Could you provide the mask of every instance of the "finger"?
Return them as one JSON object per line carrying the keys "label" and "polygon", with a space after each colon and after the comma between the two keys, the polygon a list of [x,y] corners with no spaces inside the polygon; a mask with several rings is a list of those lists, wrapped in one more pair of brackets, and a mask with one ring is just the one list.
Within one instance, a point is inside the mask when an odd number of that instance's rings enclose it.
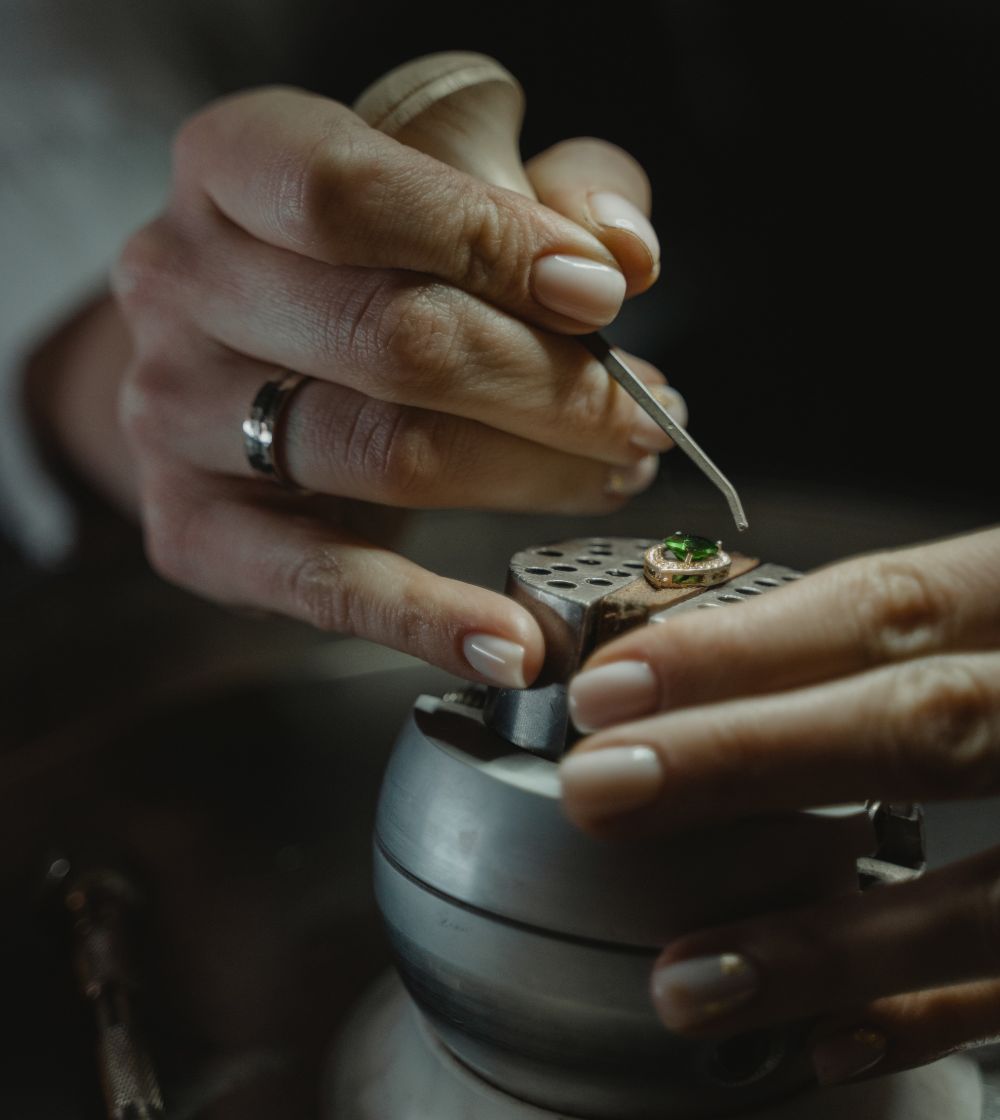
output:
{"label": "finger", "polygon": [[675,712],[616,727],[582,740],[561,764],[563,803],[570,816],[583,826],[650,833],[673,831],[715,820],[788,809],[866,800],[874,796],[903,800],[1000,794],[1000,653],[941,656],[880,669],[826,684],[751,700],[730,701]]}
{"label": "finger", "polygon": [[257,607],[300,619],[324,630],[359,636],[408,653],[467,679],[508,687],[523,687],[536,676],[543,658],[543,638],[536,621],[526,610],[502,595],[435,574],[310,514],[313,505],[288,497],[275,487],[263,494],[258,483],[205,478],[193,473],[158,474],[145,480],[143,509],[147,551],[153,566],[168,579],[216,601]]}
{"label": "finger", "polygon": [[699,1035],[729,1034],[864,1005],[880,998],[944,985],[1000,977],[1000,852],[999,848],[902,885],[882,888],[805,909],[771,915],[686,936],[667,947],[655,965],[652,981],[653,1004],[662,1021],[674,1031]]}
{"label": "finger", "polygon": [[[494,510],[532,510],[565,513],[608,513],[620,508],[628,497],[647,488],[656,475],[659,457],[650,454],[634,464],[618,466],[558,451],[449,414],[387,403],[339,385],[308,378],[286,399],[272,443],[282,474],[300,486],[321,493],[404,508],[478,508]],[[157,366],[132,375],[129,432],[146,456],[157,454],[165,461],[183,461],[204,471],[252,478],[240,429],[258,389],[280,374],[273,368],[233,355],[215,355],[210,363],[202,362],[165,377]]]}
{"label": "finger", "polygon": [[819,1082],[828,1086],[868,1075],[881,1075],[928,1064],[952,1053],[1000,1041],[1000,980],[994,979],[961,984],[878,1000],[868,1006],[825,1018],[811,1032],[812,1060]]}
{"label": "finger", "polygon": [[599,649],[570,686],[571,712],[579,729],[592,730],[655,711],[777,691],[846,675],[877,665],[903,661],[945,651],[993,648],[1000,637],[1000,528],[920,547],[851,560],[825,569],[780,590],[743,603],[738,610],[687,613],[655,627],[639,629]]}
{"label": "finger", "polygon": [[326,263],[407,269],[436,276],[522,318],[556,330],[578,333],[608,324],[618,312],[627,286],[613,255],[589,232],[540,203],[467,176],[374,130],[343,105],[293,89],[267,89],[243,93],[214,104],[184,126],[175,149],[176,182],[183,197],[207,199],[240,227],[265,242]]}
{"label": "finger", "polygon": [[[205,218],[198,237],[160,222],[130,241],[115,277],[120,299],[140,322],[173,323],[175,328],[157,344],[168,354],[181,327],[192,322],[207,336],[242,354],[355,388],[370,397],[461,416],[562,451],[618,465],[633,463],[646,454],[667,450],[672,442],[577,341],[527,326],[463,291],[412,273],[330,266],[261,244],[224,219]],[[664,387],[664,377],[648,363],[635,360],[636,372],[649,384]],[[661,388],[664,403],[682,423],[687,411],[679,395]]]}
{"label": "finger", "polygon": [[590,230],[614,255],[628,283],[627,294],[634,295],[647,289],[658,277],[660,265],[660,243],[649,220],[651,193],[648,178],[636,160],[616,145],[593,138],[578,138],[562,142],[534,157],[525,167],[540,201]]}

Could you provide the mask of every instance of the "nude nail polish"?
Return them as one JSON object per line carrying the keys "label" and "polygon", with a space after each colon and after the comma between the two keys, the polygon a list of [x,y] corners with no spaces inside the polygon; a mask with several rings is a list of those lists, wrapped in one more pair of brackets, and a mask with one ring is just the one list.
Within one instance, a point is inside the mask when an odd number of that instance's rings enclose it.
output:
{"label": "nude nail polish", "polygon": [[570,716],[575,727],[585,733],[651,713],[659,706],[659,686],[657,678],[647,662],[635,660],[622,660],[578,673],[571,681],[568,688],[568,703]]}
{"label": "nude nail polish", "polygon": [[747,1002],[759,989],[759,979],[756,969],[744,956],[733,953],[725,953],[720,955],[689,959],[657,967],[653,972],[652,987],[653,1002],[658,1015],[668,1028],[682,1030],[721,1016]]}
{"label": "nude nail polish", "polygon": [[639,807],[654,801],[660,790],[663,774],[658,755],[649,746],[639,745],[607,748],[570,755],[562,760],[559,771],[563,800],[573,808],[592,815],[605,816]]}
{"label": "nude nail polish", "polygon": [[549,309],[592,326],[599,327],[609,324],[618,313],[625,295],[626,281],[622,273],[616,269],[589,259],[562,254],[543,256],[535,261],[532,272],[532,288],[535,298]]}
{"label": "nude nail polish", "polygon": [[589,210],[596,224],[603,227],[624,232],[632,235],[641,242],[649,256],[650,269],[655,268],[660,259],[660,244],[652,225],[643,213],[630,201],[614,192],[594,192],[588,197]]}
{"label": "nude nail polish", "polygon": [[472,633],[463,638],[463,653],[468,664],[479,674],[495,685],[510,688],[525,688],[527,684],[524,674],[525,649],[517,643],[488,633]]}

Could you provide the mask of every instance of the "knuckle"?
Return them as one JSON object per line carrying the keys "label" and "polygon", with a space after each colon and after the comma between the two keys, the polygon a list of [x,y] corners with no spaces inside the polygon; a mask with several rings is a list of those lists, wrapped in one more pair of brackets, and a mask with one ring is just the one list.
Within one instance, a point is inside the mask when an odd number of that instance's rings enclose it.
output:
{"label": "knuckle", "polygon": [[347,456],[352,470],[358,475],[374,482],[382,502],[403,507],[412,507],[427,501],[439,477],[447,455],[448,437],[444,420],[432,413],[418,413],[405,407],[370,401],[361,406],[347,440]]}
{"label": "knuckle", "polygon": [[443,286],[435,283],[415,283],[383,291],[378,301],[370,303],[367,311],[371,324],[368,336],[375,351],[375,363],[382,371],[382,382],[376,386],[380,393],[400,403],[424,404],[443,399],[454,380],[456,369],[461,367],[465,350],[461,317],[456,311],[454,296]]}
{"label": "knuckle", "polygon": [[162,305],[169,297],[177,280],[190,273],[190,259],[185,246],[164,219],[157,219],[132,234],[123,247],[113,267],[111,275],[112,291],[118,303],[127,314]]}
{"label": "knuckle", "polygon": [[138,357],[127,368],[118,396],[118,423],[134,451],[143,455],[156,448],[164,446],[171,416],[177,410],[180,391],[177,373],[171,362],[155,356]]}
{"label": "knuckle", "polygon": [[270,224],[282,237],[305,249],[319,249],[335,243],[349,221],[356,221],[360,205],[377,210],[384,205],[386,164],[378,135],[372,129],[352,127],[353,117],[341,104],[327,104],[323,120],[317,121],[318,137],[308,153],[274,169],[269,194]]}
{"label": "knuckle", "polygon": [[349,593],[340,554],[334,546],[320,545],[307,552],[298,564],[289,568],[286,576],[293,612],[322,631],[353,634],[364,633],[357,602]]}
{"label": "knuckle", "polygon": [[956,658],[942,657],[913,662],[891,671],[890,695],[884,709],[890,759],[899,777],[917,778],[943,794],[989,792],[1000,788],[1000,730],[994,701],[986,681],[968,663]]}
{"label": "knuckle", "polygon": [[485,192],[477,193],[469,201],[462,213],[460,235],[457,242],[457,273],[460,286],[472,293],[489,292],[492,299],[504,303],[520,302],[527,296],[528,269],[524,262],[531,257],[530,237],[525,223],[503,199]]}
{"label": "knuckle", "polygon": [[872,663],[881,663],[919,655],[942,647],[949,613],[944,590],[916,564],[901,557],[887,557],[876,562],[864,561],[844,567],[845,599],[856,604],[855,614],[860,645]]}
{"label": "knuckle", "polygon": [[307,340],[322,361],[335,370],[346,361],[365,370],[370,381],[377,376],[381,364],[378,360],[378,325],[393,300],[399,282],[393,274],[372,270],[335,268],[321,272],[309,293],[309,303],[321,309],[308,334]]}
{"label": "knuckle", "polygon": [[370,637],[399,649],[418,651],[426,641],[428,626],[426,601],[405,579],[395,585],[391,595],[377,597],[353,578],[349,563],[336,545],[322,544],[313,548],[286,574],[294,612],[322,631]]}
{"label": "knuckle", "polygon": [[451,442],[451,423],[441,414],[406,411],[397,425],[389,442],[384,475],[390,502],[403,507],[417,507],[434,503],[434,497],[446,470]]}

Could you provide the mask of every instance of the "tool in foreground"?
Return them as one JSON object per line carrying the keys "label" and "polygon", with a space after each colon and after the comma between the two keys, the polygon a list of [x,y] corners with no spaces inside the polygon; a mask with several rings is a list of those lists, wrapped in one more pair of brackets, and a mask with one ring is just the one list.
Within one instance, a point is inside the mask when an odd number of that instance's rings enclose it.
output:
{"label": "tool in foreground", "polygon": [[[392,71],[360,96],[353,108],[369,124],[408,145],[487,182],[535,198],[534,191],[523,170],[518,149],[520,129],[524,111],[524,96],[520,84],[503,66],[488,56],[465,52],[449,52],[420,57]],[[678,423],[599,333],[579,338],[613,378],[725,496],[738,530],[747,529],[748,521],[735,488],[683,427]]]}

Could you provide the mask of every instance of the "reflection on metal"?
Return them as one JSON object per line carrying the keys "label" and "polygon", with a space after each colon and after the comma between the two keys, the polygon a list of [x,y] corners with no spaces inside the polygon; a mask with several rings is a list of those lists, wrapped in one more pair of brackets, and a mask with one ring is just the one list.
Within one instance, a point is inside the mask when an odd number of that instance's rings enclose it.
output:
{"label": "reflection on metal", "polygon": [[748,528],[748,521],[741,502],[734,486],[689,434],[670,414],[601,334],[581,336],[580,340],[601,363],[605,369],[647,414],[669,435],[676,445],[709,479],[724,495],[738,530],[742,531]]}
{"label": "reflection on metal", "polygon": [[99,1072],[109,1120],[156,1120],[164,1115],[163,1096],[144,1040],[136,1022],[133,1003],[136,981],[128,945],[128,921],[137,899],[131,884],[117,872],[103,867],[76,875],[67,859],[57,859],[49,869],[49,880],[63,882],[64,902],[71,919],[74,959],[80,991],[93,1007],[96,1029]]}

